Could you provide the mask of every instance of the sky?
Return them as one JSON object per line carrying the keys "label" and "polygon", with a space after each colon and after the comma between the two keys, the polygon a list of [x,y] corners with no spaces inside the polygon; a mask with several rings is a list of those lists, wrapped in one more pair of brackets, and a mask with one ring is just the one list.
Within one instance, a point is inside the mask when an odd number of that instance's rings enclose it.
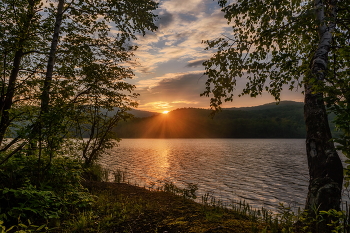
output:
{"label": "sky", "polygon": [[[203,75],[204,69],[201,63],[213,55],[214,51],[210,51],[204,50],[205,46],[201,41],[214,39],[222,36],[223,34],[229,36],[231,31],[227,22],[216,1],[210,0],[160,0],[159,7],[155,13],[160,17],[156,23],[158,30],[153,33],[149,33],[137,40],[138,49],[135,53],[138,65],[134,67],[135,77],[131,82],[136,85],[136,92],[141,95],[138,99],[139,105],[138,109],[143,110],[157,112],[170,111],[179,108],[210,108],[210,98],[206,97],[200,97],[200,95],[205,89],[206,76]],[[266,93],[261,96],[254,98],[248,96],[240,97],[235,97],[232,102],[225,103],[222,107],[234,107],[255,106],[264,104],[274,102],[274,98]],[[281,100],[303,101],[303,95],[297,92],[284,91],[281,96]],[[237,92],[244,87],[246,80],[240,78],[237,85]]]}

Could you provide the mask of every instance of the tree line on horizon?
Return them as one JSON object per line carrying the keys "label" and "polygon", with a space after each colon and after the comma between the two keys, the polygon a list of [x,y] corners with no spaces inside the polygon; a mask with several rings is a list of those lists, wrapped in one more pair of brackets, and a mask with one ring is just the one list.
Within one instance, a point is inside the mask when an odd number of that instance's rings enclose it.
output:
{"label": "tree line on horizon", "polygon": [[212,118],[210,116],[211,110],[195,108],[182,108],[172,111],[165,115],[161,114],[148,117],[136,117],[126,122],[122,122],[114,129],[121,138],[305,138],[305,125],[303,115],[303,103],[293,102],[282,102],[278,105],[272,104],[248,108],[224,109]]}

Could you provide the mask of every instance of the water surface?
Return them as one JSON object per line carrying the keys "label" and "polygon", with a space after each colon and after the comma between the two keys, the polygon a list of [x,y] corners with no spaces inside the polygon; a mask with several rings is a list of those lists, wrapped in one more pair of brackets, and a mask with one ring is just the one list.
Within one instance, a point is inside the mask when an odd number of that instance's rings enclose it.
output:
{"label": "water surface", "polygon": [[118,147],[112,149],[109,155],[104,156],[101,162],[112,170],[126,170],[129,182],[149,187],[153,184],[161,184],[164,179],[181,187],[184,183],[193,183],[199,186],[198,195],[209,193],[226,203],[233,201],[245,200],[255,207],[266,207],[274,210],[280,202],[297,207],[303,207],[306,198],[308,183],[308,174],[307,161],[305,153],[305,139],[299,139],[123,139]]}

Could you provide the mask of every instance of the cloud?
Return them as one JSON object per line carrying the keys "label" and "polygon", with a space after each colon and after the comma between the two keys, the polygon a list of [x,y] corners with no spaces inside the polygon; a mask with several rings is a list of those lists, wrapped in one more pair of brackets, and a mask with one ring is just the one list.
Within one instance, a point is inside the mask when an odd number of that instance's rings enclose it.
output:
{"label": "cloud", "polygon": [[[216,2],[209,3],[205,0],[170,0],[164,2],[160,5],[159,22],[157,22],[159,28],[156,32],[141,38],[137,41],[139,48],[135,53],[141,65],[136,68],[136,72],[143,73],[155,72],[162,67],[163,64],[173,60],[184,63],[182,67],[186,67],[185,63],[189,60],[207,59],[209,56],[208,51],[203,50],[206,46],[202,44],[202,40],[210,40],[218,37],[227,32],[227,30],[231,30],[218,6]],[[189,66],[186,68],[194,68],[194,66]],[[212,8],[211,11],[207,9]]]}
{"label": "cloud", "polygon": [[[159,112],[166,110],[172,110],[178,108],[188,107],[203,108],[209,109],[210,105],[210,98],[200,96],[200,94],[204,92],[205,88],[205,84],[207,77],[203,75],[203,71],[192,71],[194,72],[169,73],[161,77],[158,77],[147,81],[149,85],[146,85],[146,82],[140,82],[144,85],[137,85],[136,92],[140,93],[139,109],[144,110]],[[224,103],[222,107],[234,107],[255,106],[276,101],[273,97],[267,93],[265,93],[261,96],[254,98],[248,96],[238,97],[237,96],[245,85],[247,79],[243,78],[237,80],[237,85],[235,95],[233,102]],[[298,92],[283,91],[281,97],[282,100],[302,101],[303,96]]]}
{"label": "cloud", "polygon": [[150,102],[143,105],[146,109],[150,109],[150,108],[154,111],[161,111],[163,110],[172,108],[173,106],[170,105],[170,103],[161,101],[158,101],[154,102]]}
{"label": "cloud", "polygon": [[203,11],[204,5],[203,0],[170,0],[172,1],[167,1],[163,2],[162,6],[160,6],[170,12],[186,14],[194,14],[197,12]]}
{"label": "cloud", "polygon": [[202,67],[203,62],[207,60],[208,59],[198,59],[200,60],[195,60],[189,61],[187,65],[185,66],[188,67]]}
{"label": "cloud", "polygon": [[[142,88],[151,89],[160,85],[160,83],[166,82],[167,79],[174,80],[180,79],[184,76],[190,74],[187,72],[182,72],[178,73],[168,73],[162,76],[149,79],[142,80],[138,81],[136,85],[137,85],[138,88]],[[196,72],[192,72],[192,74],[194,73],[198,73]],[[201,73],[203,73],[202,70]]]}
{"label": "cloud", "polygon": [[178,73],[173,73],[164,75],[164,76],[145,81],[141,81],[137,84],[137,88],[136,92],[140,93],[139,109],[150,109],[155,111],[167,109],[171,109],[185,107],[204,107],[197,105],[201,102],[200,97],[200,93],[203,92],[204,88],[205,79],[201,79],[203,71],[194,71],[196,72]]}
{"label": "cloud", "polygon": [[183,100],[179,101],[174,101],[170,103],[177,104],[197,104],[200,102],[196,101],[192,101]]}
{"label": "cloud", "polygon": [[[212,51],[205,50],[206,45],[202,43],[202,40],[212,40],[221,37],[223,34],[229,36],[232,30],[216,1],[200,0],[162,0],[158,12],[159,20],[156,24],[160,27],[156,32],[148,34],[144,37],[140,37],[136,44],[140,47],[135,53],[137,60],[140,65],[135,66],[137,92],[141,94],[139,101],[139,108],[152,111],[167,110],[184,107],[194,107],[209,108],[209,104],[210,98],[200,97],[200,95],[205,89],[206,76],[203,76],[204,67],[200,65],[212,55]],[[251,98],[247,95],[242,98],[235,97],[233,103],[227,103],[222,107],[229,107],[252,106],[275,101],[268,94],[264,94],[263,97]],[[245,85],[246,80],[243,78],[237,82],[237,95]],[[300,99],[300,95],[294,94],[286,94],[284,100],[291,100]]]}
{"label": "cloud", "polygon": [[159,19],[156,23],[157,26],[161,29],[163,29],[170,25],[174,20],[173,14],[172,14],[165,10],[164,10],[159,13]]}

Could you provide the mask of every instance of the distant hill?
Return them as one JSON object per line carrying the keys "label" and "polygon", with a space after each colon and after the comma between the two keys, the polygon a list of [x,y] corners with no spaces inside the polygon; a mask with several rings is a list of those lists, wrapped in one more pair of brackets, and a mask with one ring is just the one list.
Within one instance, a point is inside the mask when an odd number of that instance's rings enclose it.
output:
{"label": "distant hill", "polygon": [[142,118],[154,116],[160,114],[158,113],[152,112],[140,110],[134,109],[133,109],[129,111],[128,112],[134,115],[134,117]]}
{"label": "distant hill", "polygon": [[277,108],[281,109],[281,107],[285,108],[286,107],[292,107],[292,108],[296,107],[303,108],[304,104],[305,103],[300,102],[290,101],[282,101],[278,103],[276,103],[276,102],[264,104],[262,105],[250,107],[231,108],[224,108],[224,110],[238,110],[249,111],[262,110],[273,109],[277,109]]}
{"label": "distant hill", "polygon": [[284,101],[277,105],[274,103],[253,107],[235,108],[224,109],[215,115],[213,119],[210,116],[211,110],[191,108],[183,108],[172,111],[165,115],[161,114],[141,118],[137,117],[127,122],[123,122],[116,127],[119,137],[124,138],[305,138],[305,128],[303,116],[303,103],[288,101]]}

